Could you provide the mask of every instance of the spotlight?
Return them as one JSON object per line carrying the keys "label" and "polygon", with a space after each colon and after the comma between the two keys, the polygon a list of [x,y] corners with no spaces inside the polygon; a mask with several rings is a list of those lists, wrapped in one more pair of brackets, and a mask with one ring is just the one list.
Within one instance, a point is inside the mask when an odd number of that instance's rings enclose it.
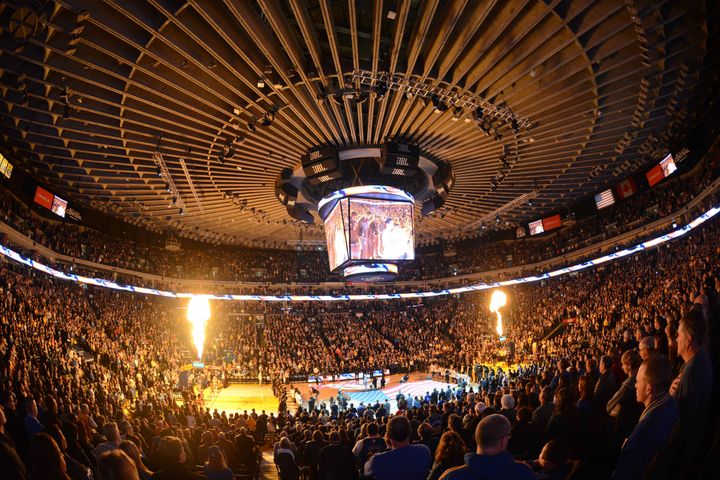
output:
{"label": "spotlight", "polygon": [[261,126],[266,127],[270,126],[271,125],[273,120],[272,119],[269,114],[265,114],[261,122]]}
{"label": "spotlight", "polygon": [[224,164],[225,162],[225,158],[223,154],[220,154],[218,157],[218,161],[220,164]]}
{"label": "spotlight", "polygon": [[495,222],[499,224],[501,221],[500,217],[501,216],[497,215],[495,220],[497,221]]}
{"label": "spotlight", "polygon": [[265,86],[265,80],[263,77],[259,77],[257,81],[257,87],[260,88],[264,88]]}
{"label": "spotlight", "polygon": [[374,92],[377,94],[378,98],[383,98],[386,94],[388,90],[388,86],[387,83],[383,82],[378,82],[373,88]]}
{"label": "spotlight", "polygon": [[434,94],[431,98],[434,108],[434,113],[440,113],[444,112],[448,110],[448,106],[444,103],[442,101],[438,95]]}
{"label": "spotlight", "polygon": [[519,131],[519,125],[516,119],[513,119],[511,122],[511,127],[514,133],[518,133]]}
{"label": "spotlight", "polygon": [[473,113],[476,120],[482,119],[483,118],[483,114],[484,112],[482,107],[477,107],[474,111]]}
{"label": "spotlight", "polygon": [[158,176],[162,176],[161,168],[158,164],[158,166],[156,166],[156,172]]}
{"label": "spotlight", "polygon": [[527,205],[529,206],[533,206],[533,203],[531,199],[529,201],[528,199]]}
{"label": "spotlight", "polygon": [[170,190],[170,185],[167,181],[164,185],[165,190],[169,192]]}
{"label": "spotlight", "polygon": [[68,119],[70,115],[70,107],[69,103],[66,103],[64,107],[63,115],[61,116],[65,119]]}
{"label": "spotlight", "polygon": [[183,208],[179,208],[179,215],[184,215],[184,210]]}
{"label": "spotlight", "polygon": [[453,108],[453,116],[451,120],[455,122],[462,118],[463,114],[464,113],[462,108],[456,106],[454,107]]}
{"label": "spotlight", "polygon": [[249,122],[247,125],[248,130],[255,132],[256,131],[255,122],[253,121],[254,122]]}

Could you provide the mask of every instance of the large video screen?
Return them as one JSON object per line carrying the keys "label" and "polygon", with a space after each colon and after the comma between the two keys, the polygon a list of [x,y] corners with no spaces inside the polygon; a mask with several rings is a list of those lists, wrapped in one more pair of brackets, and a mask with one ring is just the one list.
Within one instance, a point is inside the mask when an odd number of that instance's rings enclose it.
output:
{"label": "large video screen", "polygon": [[67,201],[60,198],[61,197],[54,196],[51,211],[57,215],[63,218],[65,217],[66,210],[67,206]]}
{"label": "large video screen", "polygon": [[649,186],[652,187],[662,180],[676,171],[677,167],[672,156],[673,155],[668,155],[656,166],[646,173],[646,176]]}
{"label": "large video screen", "polygon": [[65,200],[53,194],[38,185],[35,192],[34,201],[38,204],[51,211],[57,215],[63,218],[65,217],[68,202]]}
{"label": "large video screen", "polygon": [[414,206],[408,202],[354,197],[349,200],[350,218],[350,258],[354,260],[414,260],[414,241],[413,220]]}
{"label": "large video screen", "polygon": [[325,232],[330,268],[331,271],[344,263],[349,259],[349,234],[347,226],[348,210],[348,200],[346,199],[337,202],[334,208],[325,220]]}
{"label": "large video screen", "polygon": [[543,222],[542,220],[538,220],[528,224],[530,235],[535,235],[540,234],[544,232]]}
{"label": "large video screen", "polygon": [[672,156],[673,155],[669,155],[664,159],[660,163],[664,176],[667,177],[676,171],[677,167]]}

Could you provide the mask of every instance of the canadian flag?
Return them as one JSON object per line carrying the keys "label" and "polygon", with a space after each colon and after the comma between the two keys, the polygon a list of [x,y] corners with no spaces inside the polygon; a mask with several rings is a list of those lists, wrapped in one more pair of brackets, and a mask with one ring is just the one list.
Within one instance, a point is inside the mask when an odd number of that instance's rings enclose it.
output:
{"label": "canadian flag", "polygon": [[632,178],[627,178],[616,185],[616,190],[617,194],[621,199],[625,199],[631,196],[638,191],[635,183]]}

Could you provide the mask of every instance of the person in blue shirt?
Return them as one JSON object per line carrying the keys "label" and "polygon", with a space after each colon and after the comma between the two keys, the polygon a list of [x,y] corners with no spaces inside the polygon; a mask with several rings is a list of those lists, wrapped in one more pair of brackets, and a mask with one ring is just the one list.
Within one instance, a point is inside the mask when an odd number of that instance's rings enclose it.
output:
{"label": "person in blue shirt", "polygon": [[511,433],[511,425],[507,418],[500,414],[493,414],[484,418],[478,425],[475,432],[475,438],[477,446],[477,454],[469,453],[465,455],[465,465],[448,470],[439,480],[474,480],[480,478],[487,480],[503,479],[524,480],[534,480],[535,476],[528,465],[515,461],[510,453],[506,451]]}
{"label": "person in blue shirt", "polygon": [[203,471],[208,480],[233,480],[234,476],[232,470],[227,465],[223,451],[219,446],[213,445],[208,450],[208,459],[204,467]]}
{"label": "person in blue shirt", "polygon": [[24,403],[26,414],[24,421],[24,425],[28,438],[32,437],[35,434],[40,433],[44,430],[44,426],[38,421],[38,408],[36,402],[32,397],[26,398]]}
{"label": "person in blue shirt", "polygon": [[638,371],[636,381],[636,398],[645,408],[637,425],[624,443],[612,480],[645,478],[657,478],[658,473],[667,472],[667,465],[655,461],[659,454],[669,442],[679,415],[677,403],[669,394],[668,389],[671,379],[671,366],[669,360],[664,355],[656,354],[647,358],[641,365]]}
{"label": "person in blue shirt", "polygon": [[386,440],[391,450],[374,454],[366,463],[364,469],[365,476],[379,480],[425,480],[428,475],[432,462],[430,450],[427,446],[420,444],[410,444],[411,424],[408,418],[404,416],[395,416],[388,421],[386,431]]}

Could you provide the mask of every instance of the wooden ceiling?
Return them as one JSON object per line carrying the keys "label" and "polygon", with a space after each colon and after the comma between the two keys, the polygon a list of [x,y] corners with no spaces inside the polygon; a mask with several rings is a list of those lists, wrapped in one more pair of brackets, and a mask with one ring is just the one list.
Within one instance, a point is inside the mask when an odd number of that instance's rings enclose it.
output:
{"label": "wooden ceiling", "polygon": [[[417,140],[425,152],[452,163],[457,183],[442,210],[416,224],[419,241],[475,234],[477,219],[537,189],[532,206],[516,201],[502,217],[516,222],[562,207],[646,164],[655,153],[679,143],[702,117],[718,82],[718,8],[715,1],[521,0],[429,0],[425,1],[311,0],[63,0],[42,2],[18,0],[0,3],[1,149],[39,178],[75,200],[157,230],[226,243],[277,245],[290,239],[323,239],[321,226],[304,227],[292,221],[274,196],[274,181],[283,167],[294,167],[309,148],[321,144],[348,146],[380,143],[388,136],[399,135]],[[359,104],[347,98],[319,101],[322,94],[360,86],[350,78],[355,69],[392,73],[442,89],[472,94],[496,104],[503,104],[534,122],[530,130],[501,129],[502,139],[484,134],[474,121],[453,121],[453,110],[436,115],[432,106],[397,90]],[[160,153],[179,193],[182,214],[159,176],[152,155]],[[233,142],[234,155],[221,163],[217,157]],[[271,125],[261,125],[264,114],[278,108]],[[495,189],[490,183],[501,171],[503,177]]]}

